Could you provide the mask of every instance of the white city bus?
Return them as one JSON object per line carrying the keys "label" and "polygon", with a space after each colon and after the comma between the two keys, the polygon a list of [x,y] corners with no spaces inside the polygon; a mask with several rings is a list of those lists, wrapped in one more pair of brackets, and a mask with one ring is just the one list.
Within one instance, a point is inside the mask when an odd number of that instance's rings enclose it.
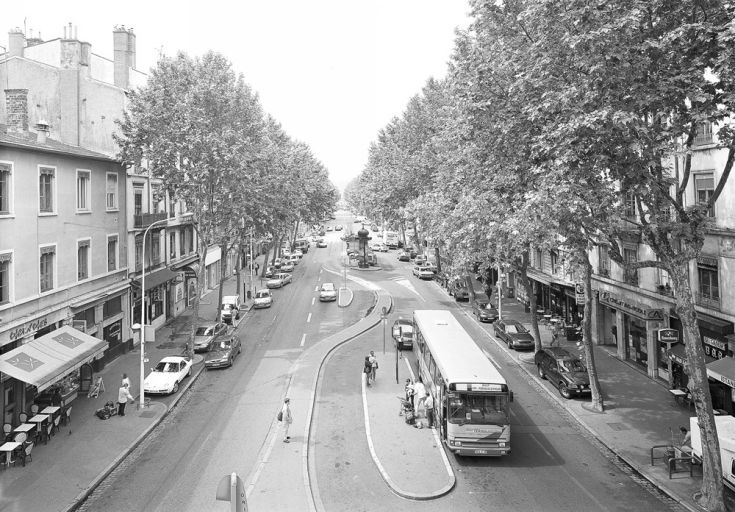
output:
{"label": "white city bus", "polygon": [[434,397],[436,421],[442,439],[450,450],[460,455],[479,456],[500,456],[510,453],[510,428],[509,409],[513,396],[504,378],[495,366],[480,349],[449,310],[416,310],[413,315],[415,352],[419,362],[420,374],[427,389]]}

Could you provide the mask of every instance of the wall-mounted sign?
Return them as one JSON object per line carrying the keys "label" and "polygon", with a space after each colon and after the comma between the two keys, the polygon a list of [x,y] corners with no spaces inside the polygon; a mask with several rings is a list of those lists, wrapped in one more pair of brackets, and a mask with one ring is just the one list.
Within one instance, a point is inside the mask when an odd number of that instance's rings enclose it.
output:
{"label": "wall-mounted sign", "polygon": [[664,343],[671,344],[675,344],[679,342],[679,331],[675,329],[667,328],[657,330],[658,336],[658,341]]}
{"label": "wall-mounted sign", "polygon": [[575,286],[575,296],[577,305],[583,305],[585,300],[585,294],[584,285],[581,283],[576,283]]}
{"label": "wall-mounted sign", "polygon": [[716,359],[720,359],[724,358],[727,354],[728,350],[728,342],[720,340],[715,339],[707,336],[702,336],[703,345],[705,354],[710,356]]}
{"label": "wall-mounted sign", "polygon": [[663,310],[656,308],[649,308],[639,303],[618,296],[607,291],[601,291],[599,300],[601,304],[614,308],[628,314],[650,321],[663,321],[664,317]]}

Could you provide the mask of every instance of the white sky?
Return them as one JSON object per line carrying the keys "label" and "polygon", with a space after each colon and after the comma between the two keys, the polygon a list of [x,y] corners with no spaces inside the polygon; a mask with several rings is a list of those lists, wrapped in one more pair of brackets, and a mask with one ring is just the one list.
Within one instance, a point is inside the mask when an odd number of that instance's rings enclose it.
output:
{"label": "white sky", "polygon": [[364,167],[370,142],[376,138],[377,131],[402,112],[411,96],[418,94],[428,78],[445,76],[447,62],[454,46],[455,28],[468,26],[466,0],[284,0],[194,1],[127,0],[123,2],[35,0],[20,2],[4,2],[0,19],[0,45],[7,46],[7,33],[12,28],[26,26],[27,35],[41,36],[45,41],[63,36],[62,26],[70,22],[77,27],[79,39],[91,43],[93,53],[112,58],[112,32],[114,24],[133,27],[137,41],[137,67],[144,72],[154,65],[160,50],[170,55],[180,50],[198,56],[210,49],[224,54],[259,95],[266,111],[275,117],[292,137],[310,145],[316,157],[328,168],[333,182],[341,188]]}

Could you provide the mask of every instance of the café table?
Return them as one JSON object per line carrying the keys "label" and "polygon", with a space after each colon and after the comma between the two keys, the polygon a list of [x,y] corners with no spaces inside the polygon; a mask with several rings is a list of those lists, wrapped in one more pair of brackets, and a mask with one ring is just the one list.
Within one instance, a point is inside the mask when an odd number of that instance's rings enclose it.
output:
{"label": "caf\u00e9 table", "polygon": [[39,413],[34,416],[33,417],[28,419],[27,422],[30,423],[38,424],[40,430],[40,426],[50,418],[51,417],[47,414],[43,414]]}
{"label": "caf\u00e9 table", "polygon": [[12,454],[17,448],[21,446],[22,443],[12,442],[6,442],[0,446],[0,452],[5,452],[5,462],[2,463],[8,467],[10,463],[13,462],[11,459]]}
{"label": "caf\u00e9 table", "polygon": [[50,415],[53,419],[57,413],[61,410],[61,407],[55,406],[48,406],[39,412],[42,414]]}
{"label": "caf\u00e9 table", "polygon": [[681,398],[682,401],[686,396],[687,394],[686,392],[679,389],[669,389],[669,391],[673,396],[675,400],[675,401],[678,405]]}
{"label": "caf\u00e9 table", "polygon": [[29,434],[36,426],[36,424],[32,423],[23,423],[14,429],[13,432],[18,433],[24,433]]}

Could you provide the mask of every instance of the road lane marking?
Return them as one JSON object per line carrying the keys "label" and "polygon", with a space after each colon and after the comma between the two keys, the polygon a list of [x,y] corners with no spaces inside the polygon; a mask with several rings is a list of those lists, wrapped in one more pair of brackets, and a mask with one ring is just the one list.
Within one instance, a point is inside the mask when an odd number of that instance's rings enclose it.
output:
{"label": "road lane marking", "polygon": [[315,297],[313,297],[312,300],[311,305],[314,305],[315,303]]}
{"label": "road lane marking", "polygon": [[301,343],[300,341],[300,346],[304,347],[306,337],[306,333],[302,334]]}
{"label": "road lane marking", "polygon": [[316,286],[314,291],[316,292],[319,291],[319,287],[318,285]]}
{"label": "road lane marking", "polygon": [[312,317],[312,313],[309,313],[307,319],[307,321],[305,322],[310,323],[311,317]]}

